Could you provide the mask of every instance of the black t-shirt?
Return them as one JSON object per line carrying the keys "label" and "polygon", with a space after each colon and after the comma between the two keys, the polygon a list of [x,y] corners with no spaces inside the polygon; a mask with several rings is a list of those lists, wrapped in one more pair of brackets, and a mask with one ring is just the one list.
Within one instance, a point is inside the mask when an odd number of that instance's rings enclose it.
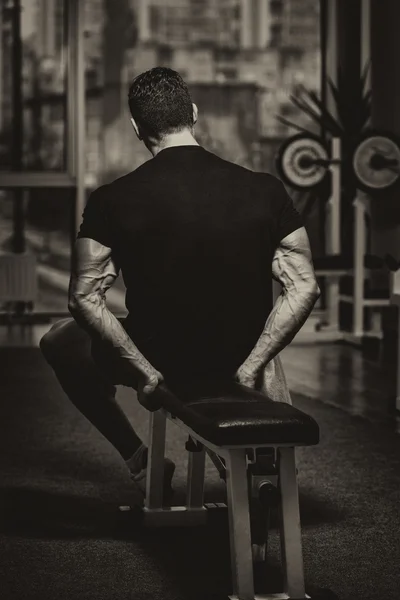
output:
{"label": "black t-shirt", "polygon": [[280,240],[304,225],[282,183],[270,174],[256,173],[224,160],[198,146],[179,146],[165,149],[131,173],[94,191],[87,202],[78,236],[91,238],[112,249],[115,260],[119,266],[127,289],[126,302],[128,313],[125,326],[133,341],[150,362],[172,383],[176,378],[217,377],[232,377],[257,342],[272,307],[272,259]]}

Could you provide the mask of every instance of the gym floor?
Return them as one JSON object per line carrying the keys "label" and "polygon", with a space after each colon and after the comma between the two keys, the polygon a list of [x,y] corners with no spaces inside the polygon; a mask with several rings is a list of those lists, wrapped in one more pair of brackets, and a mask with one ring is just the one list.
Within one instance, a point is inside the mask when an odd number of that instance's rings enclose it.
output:
{"label": "gym floor", "polygon": [[[36,345],[44,331],[43,326],[24,330],[0,328],[0,360],[2,375],[0,382],[0,598],[6,600],[72,600],[192,600],[226,598],[230,590],[229,549],[225,517],[217,514],[208,526],[198,529],[142,531],[131,513],[117,513],[118,504],[134,504],[138,500],[120,456],[66,399],[51,370],[44,362]],[[393,372],[364,359],[358,349],[339,344],[306,344],[296,341],[282,353],[294,404],[317,419],[321,429],[321,442],[317,447],[300,449],[298,456],[300,494],[306,579],[310,593],[316,587],[329,588],[342,600],[398,600],[400,593],[400,547],[398,535],[400,528],[400,431],[393,410],[395,383]],[[185,477],[184,435],[169,422],[166,452],[178,463],[174,483],[177,504],[183,500]],[[279,550],[277,531],[273,525],[270,537],[269,570],[257,575],[258,591],[280,589]],[[143,437],[147,438],[147,415],[128,388],[118,390],[119,401]],[[212,464],[207,463],[206,502],[223,502],[225,492]]]}

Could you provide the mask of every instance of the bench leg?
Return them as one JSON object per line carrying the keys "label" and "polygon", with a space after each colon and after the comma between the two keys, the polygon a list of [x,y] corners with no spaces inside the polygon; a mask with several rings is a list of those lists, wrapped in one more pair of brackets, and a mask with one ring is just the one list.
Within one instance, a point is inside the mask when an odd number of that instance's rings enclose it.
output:
{"label": "bench leg", "polygon": [[251,538],[247,476],[246,449],[237,449],[229,451],[226,467],[229,528],[231,561],[233,593],[231,600],[254,600],[254,585]]}
{"label": "bench leg", "polygon": [[206,447],[206,452],[216,468],[219,474],[221,479],[226,480],[226,471],[225,464],[222,460],[220,456],[219,456],[214,452],[207,448]]}
{"label": "bench leg", "polygon": [[164,465],[166,430],[166,416],[160,411],[150,412],[149,427],[148,462],[146,482],[146,488],[145,509],[162,509],[163,505],[163,491]]}
{"label": "bench leg", "polygon": [[204,503],[204,491],[205,469],[205,455],[206,457],[204,446],[201,451],[189,452],[188,462],[187,483],[187,500],[186,504],[188,509],[198,508],[202,508]]}
{"label": "bench leg", "polygon": [[144,524],[150,527],[158,527],[167,526],[172,527],[188,525],[188,526],[205,524],[207,519],[207,509],[203,505],[205,457],[204,448],[201,452],[189,453],[188,478],[188,491],[186,506],[163,507],[163,485],[166,427],[166,414],[160,411],[150,413],[149,426],[148,465],[146,481],[146,496],[144,506]]}
{"label": "bench leg", "polygon": [[301,532],[297,478],[294,448],[279,448],[278,453],[279,475],[279,482],[281,501],[281,546],[282,562],[285,579],[285,592],[289,598],[293,598],[297,600],[301,600],[308,597],[305,592]]}

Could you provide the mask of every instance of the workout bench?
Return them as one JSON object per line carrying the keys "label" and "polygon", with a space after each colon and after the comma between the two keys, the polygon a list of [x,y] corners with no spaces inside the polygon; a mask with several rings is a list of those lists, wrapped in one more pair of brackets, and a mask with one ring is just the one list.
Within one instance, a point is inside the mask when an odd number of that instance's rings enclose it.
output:
{"label": "workout bench", "polygon": [[[316,445],[319,441],[319,427],[312,418],[289,404],[271,401],[264,395],[236,383],[214,385],[180,393],[179,399],[162,384],[156,392],[160,408],[150,413],[149,453],[144,518],[145,525],[156,527],[205,524],[208,511],[203,502],[205,457],[206,449],[218,467],[226,469],[227,498],[233,593],[230,600],[283,599],[302,600],[310,597],[305,593],[295,451],[296,446]],[[253,562],[260,558],[259,546],[252,544],[250,509],[251,494],[249,473],[257,462],[257,451],[269,448],[272,467],[262,474],[254,468],[256,488],[260,490],[263,482],[268,484],[276,475],[280,510],[281,551],[285,582],[283,593],[256,597],[254,591]],[[186,507],[163,507],[163,472],[167,418],[186,431],[190,437],[185,447],[189,452]]]}

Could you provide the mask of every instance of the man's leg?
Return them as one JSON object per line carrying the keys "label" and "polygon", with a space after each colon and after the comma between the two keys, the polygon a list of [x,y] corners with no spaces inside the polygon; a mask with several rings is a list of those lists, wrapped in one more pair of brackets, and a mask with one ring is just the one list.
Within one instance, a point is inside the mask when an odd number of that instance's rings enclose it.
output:
{"label": "man's leg", "polygon": [[40,342],[40,348],[46,360],[52,367],[60,384],[70,400],[111,443],[120,453],[125,460],[129,460],[142,444],[127,418],[116,401],[116,387],[109,382],[97,366],[92,356],[90,336],[71,318],[67,318],[55,323],[51,329],[42,338]]}
{"label": "man's leg", "polygon": [[[111,443],[119,452],[124,459],[131,473],[132,480],[136,482],[139,487],[144,493],[147,462],[147,449],[135,432],[126,416],[116,401],[116,388],[104,374],[107,370],[107,361],[106,354],[102,352],[100,368],[96,363],[92,353],[92,343],[89,335],[70,317],[56,323],[41,339],[40,348],[46,360],[52,367],[60,384],[70,400]],[[166,498],[171,496],[171,483],[175,468],[174,462],[165,458],[164,475]],[[110,380],[117,370],[113,364],[110,369]],[[119,383],[116,375],[115,383]]]}

